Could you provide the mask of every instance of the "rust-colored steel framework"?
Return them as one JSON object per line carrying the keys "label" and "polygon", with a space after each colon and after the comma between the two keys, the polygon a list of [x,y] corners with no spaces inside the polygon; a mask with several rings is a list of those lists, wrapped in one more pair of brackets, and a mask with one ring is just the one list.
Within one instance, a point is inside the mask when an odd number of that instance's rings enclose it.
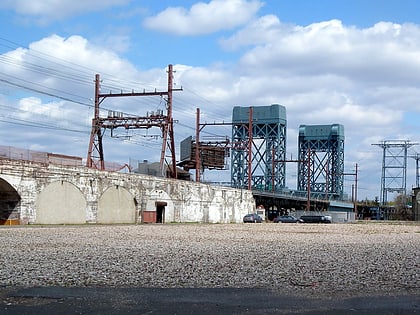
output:
{"label": "rust-colored steel framework", "polygon": [[[172,108],[172,92],[181,90],[183,89],[173,89],[173,67],[170,63],[168,67],[168,87],[167,91],[119,93],[100,93],[100,76],[96,73],[95,80],[95,104],[94,117],[92,120],[92,125],[86,165],[91,168],[105,170],[105,164],[102,138],[106,129],[112,130],[122,127],[126,129],[148,129],[153,127],[157,127],[161,129],[163,139],[160,163],[162,174],[164,174],[164,170],[167,147],[170,152],[172,167],[169,167],[169,176],[173,178],[177,177],[175,149]],[[108,117],[100,117],[99,113],[100,105],[106,98],[117,97],[130,97],[148,96],[166,96],[166,115],[163,111],[144,116],[125,116],[119,112],[109,112]]]}
{"label": "rust-colored steel framework", "polygon": [[205,127],[210,125],[213,126],[232,125],[232,123],[224,123],[226,122],[219,123],[215,122],[211,123],[200,123],[200,109],[197,107],[196,118],[196,134],[195,139],[188,137],[181,142],[181,162],[177,164],[186,170],[195,169],[196,174],[195,179],[199,183],[201,174],[204,169],[217,170],[221,170],[226,169],[226,158],[230,156],[230,141],[228,137],[216,136],[212,136],[211,138],[201,139],[200,134]]}

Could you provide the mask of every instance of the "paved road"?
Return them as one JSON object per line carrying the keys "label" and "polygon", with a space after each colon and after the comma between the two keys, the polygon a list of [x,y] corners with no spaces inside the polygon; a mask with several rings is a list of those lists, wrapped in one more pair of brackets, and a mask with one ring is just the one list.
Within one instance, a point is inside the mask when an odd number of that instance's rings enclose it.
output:
{"label": "paved road", "polygon": [[341,298],[337,299],[325,298],[304,298],[293,296],[280,295],[268,290],[262,289],[161,289],[135,288],[74,288],[52,287],[20,288],[12,288],[2,287],[0,291],[0,314],[24,315],[29,314],[327,314],[367,314],[371,315],[380,314],[420,314],[420,295],[410,295],[387,297]]}

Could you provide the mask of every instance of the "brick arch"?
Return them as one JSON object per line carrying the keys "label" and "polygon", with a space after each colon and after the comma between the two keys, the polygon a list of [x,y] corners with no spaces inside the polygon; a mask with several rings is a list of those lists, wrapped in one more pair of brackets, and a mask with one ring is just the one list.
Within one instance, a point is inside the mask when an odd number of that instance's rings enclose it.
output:
{"label": "brick arch", "polygon": [[76,186],[69,182],[61,180],[62,181],[56,181],[49,184],[39,193],[36,203],[36,217],[35,222],[38,224],[81,224],[86,223],[86,201],[81,191]]}
{"label": "brick arch", "polygon": [[98,201],[97,219],[96,222],[102,224],[129,223],[135,223],[136,217],[136,208],[135,199],[133,195],[125,188],[121,186],[112,186],[107,189],[104,192],[100,197]]}
{"label": "brick arch", "polygon": [[20,215],[19,210],[19,206],[21,198],[19,194],[13,186],[8,182],[0,177],[0,225],[9,224],[19,224]]}

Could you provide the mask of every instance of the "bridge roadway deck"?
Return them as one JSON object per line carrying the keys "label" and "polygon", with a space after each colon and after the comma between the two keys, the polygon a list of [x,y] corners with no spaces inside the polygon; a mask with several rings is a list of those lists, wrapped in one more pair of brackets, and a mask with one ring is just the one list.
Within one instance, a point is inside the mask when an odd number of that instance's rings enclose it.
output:
{"label": "bridge roadway deck", "polygon": [[[277,210],[282,208],[287,209],[306,210],[308,203],[308,199],[305,195],[305,197],[295,195],[292,193],[288,194],[271,192],[258,190],[251,190],[257,205],[263,205],[265,209],[269,209],[275,207]],[[311,210],[327,209],[330,203],[328,200],[314,199],[309,199],[309,205]]]}

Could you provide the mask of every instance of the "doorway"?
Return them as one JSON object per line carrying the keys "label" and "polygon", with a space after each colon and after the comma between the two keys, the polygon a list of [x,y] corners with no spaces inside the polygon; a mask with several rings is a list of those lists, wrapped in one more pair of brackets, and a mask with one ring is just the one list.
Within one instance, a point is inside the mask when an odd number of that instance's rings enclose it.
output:
{"label": "doorway", "polygon": [[155,203],[156,207],[156,223],[165,223],[165,208],[167,205],[167,203],[165,202],[156,201]]}
{"label": "doorway", "polygon": [[20,223],[20,212],[19,214],[20,197],[17,191],[6,181],[0,178],[0,225],[15,225]]}

